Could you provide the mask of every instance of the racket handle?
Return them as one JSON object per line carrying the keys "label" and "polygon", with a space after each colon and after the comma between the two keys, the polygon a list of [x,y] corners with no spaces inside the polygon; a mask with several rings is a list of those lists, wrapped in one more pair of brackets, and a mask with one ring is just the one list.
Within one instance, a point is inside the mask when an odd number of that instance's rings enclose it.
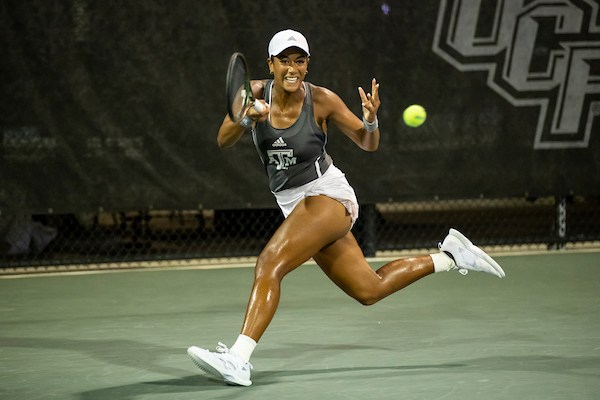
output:
{"label": "racket handle", "polygon": [[254,106],[253,106],[256,111],[260,113],[261,112],[265,109],[265,107],[261,102],[257,101],[255,101]]}

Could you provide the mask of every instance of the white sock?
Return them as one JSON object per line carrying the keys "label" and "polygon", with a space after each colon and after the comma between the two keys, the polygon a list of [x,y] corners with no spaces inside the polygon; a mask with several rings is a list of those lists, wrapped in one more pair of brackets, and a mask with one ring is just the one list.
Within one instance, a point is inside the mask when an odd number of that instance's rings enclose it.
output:
{"label": "white sock", "polygon": [[247,362],[249,361],[252,354],[254,350],[258,343],[248,336],[240,334],[237,339],[233,346],[231,347],[230,351],[235,353],[239,355],[243,359]]}
{"label": "white sock", "polygon": [[434,272],[442,272],[449,271],[455,268],[456,265],[453,259],[443,252],[438,252],[440,253],[430,254],[431,259],[432,258],[434,266]]}

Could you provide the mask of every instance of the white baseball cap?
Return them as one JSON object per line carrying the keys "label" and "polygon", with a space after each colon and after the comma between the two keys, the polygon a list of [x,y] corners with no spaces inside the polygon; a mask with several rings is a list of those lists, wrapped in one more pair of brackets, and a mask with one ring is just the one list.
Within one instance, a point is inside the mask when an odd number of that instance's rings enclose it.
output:
{"label": "white baseball cap", "polygon": [[283,52],[285,50],[291,47],[297,47],[304,51],[309,57],[310,55],[308,43],[305,37],[299,32],[289,29],[278,32],[274,35],[269,43],[268,49],[269,57],[276,56]]}

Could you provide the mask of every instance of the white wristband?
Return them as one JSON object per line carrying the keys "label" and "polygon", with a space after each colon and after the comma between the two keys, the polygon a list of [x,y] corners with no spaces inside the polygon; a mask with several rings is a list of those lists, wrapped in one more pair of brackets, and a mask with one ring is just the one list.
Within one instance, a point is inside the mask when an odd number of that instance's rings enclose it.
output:
{"label": "white wristband", "polygon": [[239,123],[241,126],[247,129],[251,127],[253,127],[252,126],[254,122],[250,117],[246,115]]}
{"label": "white wristband", "polygon": [[364,127],[367,132],[371,133],[378,129],[379,125],[378,122],[378,118],[376,117],[375,121],[371,122],[368,122],[363,115],[363,119]]}

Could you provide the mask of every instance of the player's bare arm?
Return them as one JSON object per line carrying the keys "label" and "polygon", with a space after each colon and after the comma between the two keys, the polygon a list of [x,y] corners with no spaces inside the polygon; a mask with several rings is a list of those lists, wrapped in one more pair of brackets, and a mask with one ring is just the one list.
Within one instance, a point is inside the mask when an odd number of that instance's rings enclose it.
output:
{"label": "player's bare arm", "polygon": [[[368,132],[363,121],[356,116],[336,93],[324,87],[315,87],[314,91],[315,111],[317,115],[317,120],[324,119],[333,123],[348,137],[362,149],[366,151],[373,151],[377,150],[379,143],[379,129]],[[376,114],[380,104],[378,93],[378,84],[373,80],[373,94],[366,94],[362,88],[359,88],[359,93],[365,119],[368,117],[376,121]]]}

